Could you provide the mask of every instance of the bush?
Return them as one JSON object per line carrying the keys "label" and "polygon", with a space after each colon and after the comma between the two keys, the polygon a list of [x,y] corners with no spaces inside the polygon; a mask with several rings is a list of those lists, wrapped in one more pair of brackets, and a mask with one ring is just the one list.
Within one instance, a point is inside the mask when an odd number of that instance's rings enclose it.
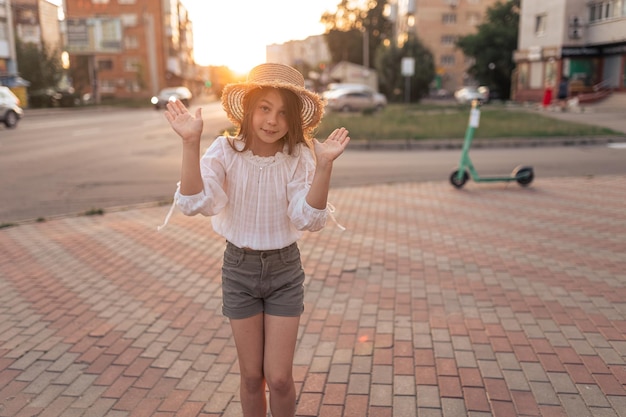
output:
{"label": "bush", "polygon": [[28,97],[29,107],[34,108],[44,108],[57,107],[59,101],[61,97],[61,94],[52,89],[42,89],[29,92]]}
{"label": "bush", "polygon": [[29,107],[34,108],[70,107],[73,107],[80,104],[80,95],[72,89],[62,90],[57,90],[51,88],[47,89],[35,90],[28,94]]}

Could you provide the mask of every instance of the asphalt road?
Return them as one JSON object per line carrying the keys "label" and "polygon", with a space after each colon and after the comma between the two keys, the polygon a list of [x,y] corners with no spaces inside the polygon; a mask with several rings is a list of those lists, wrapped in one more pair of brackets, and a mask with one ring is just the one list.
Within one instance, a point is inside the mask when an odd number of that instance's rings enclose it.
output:
{"label": "asphalt road", "polygon": [[[171,199],[180,170],[180,144],[161,112],[150,109],[129,109],[73,110],[61,109],[53,112],[28,112],[17,128],[12,130],[0,129],[0,192],[2,199],[0,210],[0,224],[81,213],[88,211],[167,202]],[[518,164],[534,166],[537,184],[542,178],[576,176],[621,175],[626,174],[626,149],[614,144],[609,146],[566,146],[530,148],[504,148],[472,149],[471,156],[477,169],[482,176],[506,175]],[[388,183],[424,181],[446,181],[457,164],[460,156],[460,150],[364,150],[356,148],[350,149],[336,162],[332,186],[341,187]],[[202,103],[205,124],[204,147],[208,146],[213,137],[229,125],[218,103]]]}

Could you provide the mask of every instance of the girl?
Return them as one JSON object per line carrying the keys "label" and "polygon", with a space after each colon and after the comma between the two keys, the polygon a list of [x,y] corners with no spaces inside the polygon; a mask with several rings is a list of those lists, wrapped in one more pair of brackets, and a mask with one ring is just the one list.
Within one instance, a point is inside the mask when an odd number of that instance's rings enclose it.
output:
{"label": "girl", "polygon": [[200,158],[200,141],[203,125],[200,108],[193,116],[179,100],[168,104],[165,116],[175,132],[182,138],[183,153],[181,178],[174,202],[185,215],[201,214],[211,216],[214,230],[226,239],[222,273],[223,314],[229,318],[237,350],[241,376],[240,396],[243,413],[245,417],[266,416],[265,383],[269,389],[270,409],[274,417],[295,416],[296,394],[292,371],[299,320],[303,309],[303,290],[304,274],[296,241],[304,230],[317,231],[324,227],[328,214],[327,201],[333,161],[342,154],[350,139],[346,128],[337,129],[322,143],[310,137],[323,115],[323,104],[317,95],[305,89],[303,76],[293,68],[278,64],[262,64],[252,69],[245,83],[227,85],[223,90],[222,103],[227,116],[240,129],[236,137],[218,137]]}

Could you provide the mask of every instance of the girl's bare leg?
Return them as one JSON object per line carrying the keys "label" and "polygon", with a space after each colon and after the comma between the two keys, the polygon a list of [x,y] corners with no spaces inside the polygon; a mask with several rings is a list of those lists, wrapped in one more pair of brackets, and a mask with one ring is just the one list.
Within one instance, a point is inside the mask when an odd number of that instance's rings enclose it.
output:
{"label": "girl's bare leg", "polygon": [[239,364],[241,376],[240,391],[242,409],[244,417],[266,417],[267,413],[267,408],[265,392],[265,380],[263,371],[264,343],[264,314],[261,313],[252,317],[244,319],[231,319],[230,322],[237,350]]}
{"label": "girl's bare leg", "polygon": [[300,317],[285,317],[265,315],[265,340],[264,373],[270,393],[270,407],[273,417],[294,417],[296,409],[296,393],[292,370],[299,323]]}

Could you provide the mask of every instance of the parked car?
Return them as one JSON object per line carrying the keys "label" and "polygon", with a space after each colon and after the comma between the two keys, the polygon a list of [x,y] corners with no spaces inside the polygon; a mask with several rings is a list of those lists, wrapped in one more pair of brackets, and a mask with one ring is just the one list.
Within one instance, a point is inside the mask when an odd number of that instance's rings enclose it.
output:
{"label": "parked car", "polygon": [[475,87],[471,86],[467,86],[458,90],[453,94],[458,103],[463,104],[469,103],[474,100],[478,100],[480,104],[488,102],[489,98],[489,90],[486,86]]}
{"label": "parked car", "polygon": [[7,128],[14,128],[23,115],[23,111],[20,100],[7,86],[0,86],[0,121],[4,123]]}
{"label": "parked car", "polygon": [[376,110],[381,110],[388,105],[386,96],[381,93],[375,92],[373,93],[375,105]]}
{"label": "parked car", "polygon": [[334,111],[352,111],[375,110],[383,109],[387,104],[387,100],[384,95],[367,89],[339,89],[330,91],[325,94],[327,108]]}
{"label": "parked car", "polygon": [[322,95],[326,94],[333,91],[340,90],[347,90],[345,89],[354,90],[360,90],[373,91],[373,89],[367,85],[356,83],[331,83],[326,86],[326,91]]}
{"label": "parked car", "polygon": [[155,107],[156,110],[160,109],[165,108],[167,102],[171,101],[180,100],[187,107],[190,103],[192,98],[192,94],[190,90],[186,87],[182,86],[172,87],[162,89],[157,95],[151,98],[151,102]]}
{"label": "parked car", "polygon": [[46,88],[37,90],[29,91],[28,98],[29,108],[41,108],[64,107],[71,107],[80,105],[81,103],[80,95],[75,92],[74,88],[71,87],[64,89]]}

